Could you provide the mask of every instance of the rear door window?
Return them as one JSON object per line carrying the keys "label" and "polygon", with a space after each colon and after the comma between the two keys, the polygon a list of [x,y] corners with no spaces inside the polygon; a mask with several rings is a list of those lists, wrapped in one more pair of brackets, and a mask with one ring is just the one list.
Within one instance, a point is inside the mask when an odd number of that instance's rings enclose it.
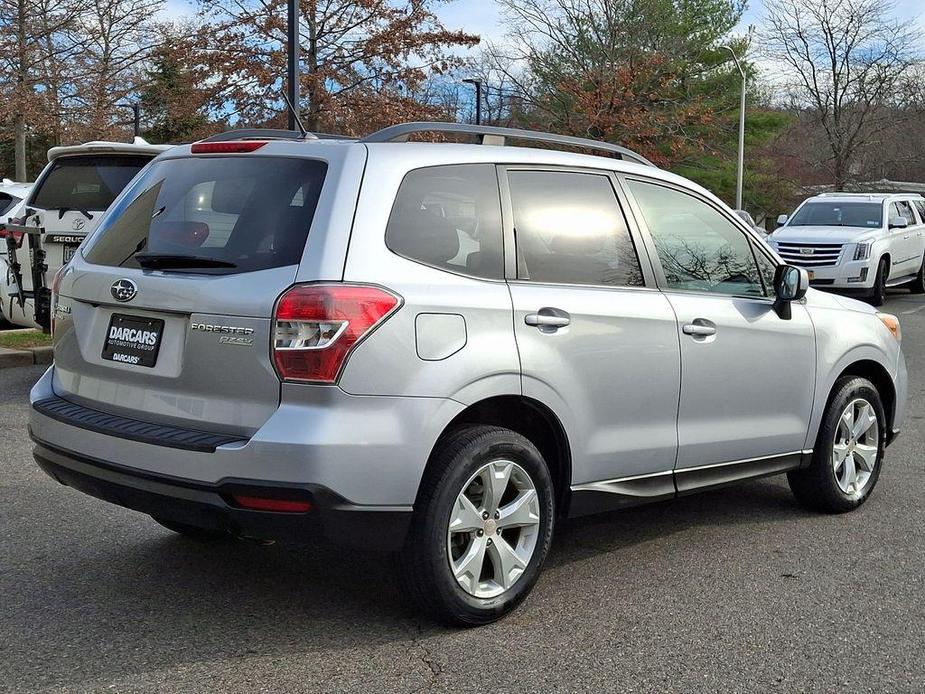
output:
{"label": "rear door window", "polygon": [[914,200],[913,204],[918,212],[920,221],[925,224],[925,200]]}
{"label": "rear door window", "polygon": [[60,157],[54,161],[50,170],[37,185],[32,195],[30,206],[46,210],[85,210],[105,211],[118,195],[132,179],[154,157],[131,155],[82,155]]}
{"label": "rear door window", "polygon": [[518,261],[518,278],[543,283],[613,286],[642,286],[644,282],[637,254],[610,180],[606,175],[556,171],[523,171],[511,170],[508,174]]}
{"label": "rear door window", "polygon": [[222,274],[251,271],[299,264],[326,172],[326,163],[316,160],[289,158],[241,156],[173,159],[158,161],[134,183],[128,193],[106,217],[83,253],[87,261],[95,264],[124,267],[137,267],[153,258],[170,258],[174,260],[159,268]]}

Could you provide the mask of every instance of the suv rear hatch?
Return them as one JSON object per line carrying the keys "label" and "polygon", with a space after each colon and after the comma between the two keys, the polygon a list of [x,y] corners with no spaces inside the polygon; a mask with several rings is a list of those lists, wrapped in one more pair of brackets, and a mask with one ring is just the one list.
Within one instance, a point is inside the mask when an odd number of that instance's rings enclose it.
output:
{"label": "suv rear hatch", "polygon": [[251,436],[279,406],[280,384],[270,357],[270,334],[275,300],[294,282],[328,171],[328,163],[321,158],[243,154],[162,158],[142,174],[109,213],[61,279],[59,307],[56,311],[55,390],[59,396],[92,408],[140,420],[220,433]]}
{"label": "suv rear hatch", "polygon": [[46,229],[43,241],[50,278],[58,268],[69,261],[84,238],[96,228],[103,214],[123,189],[142,168],[154,158],[155,154],[94,153],[62,156],[55,158],[36,184],[27,205],[37,213],[29,217],[28,224]]}

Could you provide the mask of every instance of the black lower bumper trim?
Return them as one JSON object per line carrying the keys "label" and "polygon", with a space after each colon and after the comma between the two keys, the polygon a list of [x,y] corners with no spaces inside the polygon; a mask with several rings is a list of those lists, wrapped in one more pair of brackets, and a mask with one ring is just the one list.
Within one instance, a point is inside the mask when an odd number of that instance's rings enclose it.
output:
{"label": "black lower bumper trim", "polygon": [[220,446],[242,441],[242,437],[193,430],[172,426],[146,422],[107,413],[85,407],[56,396],[52,396],[33,403],[32,407],[38,412],[48,417],[69,425],[110,436],[161,446],[200,452],[213,452]]}
{"label": "black lower bumper trim", "polygon": [[[181,480],[146,472],[142,473],[61,449],[36,439],[35,458],[42,470],[59,482],[96,498],[160,518],[204,528],[224,531],[236,536],[298,541],[321,535],[335,542],[374,550],[398,550],[403,544],[411,519],[411,507],[371,507],[352,504],[324,486],[309,484],[285,484],[232,478],[212,484]],[[251,510],[235,507],[232,495],[308,500],[312,503],[312,510],[306,513],[285,513]]]}

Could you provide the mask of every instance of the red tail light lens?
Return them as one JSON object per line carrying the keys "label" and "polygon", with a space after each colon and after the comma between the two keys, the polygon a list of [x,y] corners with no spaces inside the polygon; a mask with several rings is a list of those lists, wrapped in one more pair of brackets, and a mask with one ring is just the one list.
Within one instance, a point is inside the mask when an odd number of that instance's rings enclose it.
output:
{"label": "red tail light lens", "polygon": [[295,286],[281,296],[277,304],[273,355],[278,374],[282,380],[328,383],[335,383],[354,345],[400,307],[400,298],[393,293],[377,287],[342,284],[316,284]]}
{"label": "red tail light lens", "polygon": [[65,264],[55,273],[50,287],[51,293],[51,335],[54,336],[56,332],[57,313],[57,307],[59,296],[59,290],[61,282],[67,268],[67,264]]}
{"label": "red tail light lens", "polygon": [[312,504],[308,501],[279,499],[271,498],[237,495],[233,495],[232,498],[237,505],[245,509],[277,512],[300,513],[304,513],[312,510]]}
{"label": "red tail light lens", "polygon": [[252,152],[266,145],[268,141],[248,140],[240,140],[242,141],[218,142],[202,142],[194,143],[191,147],[191,153],[196,154],[210,154],[243,153]]}
{"label": "red tail light lens", "polygon": [[[5,239],[10,236],[15,240],[18,247],[21,247],[24,234],[23,232],[11,231],[4,225],[0,225],[0,239]],[[10,224],[18,224],[18,220],[11,220]],[[1,250],[5,250],[5,247]]]}

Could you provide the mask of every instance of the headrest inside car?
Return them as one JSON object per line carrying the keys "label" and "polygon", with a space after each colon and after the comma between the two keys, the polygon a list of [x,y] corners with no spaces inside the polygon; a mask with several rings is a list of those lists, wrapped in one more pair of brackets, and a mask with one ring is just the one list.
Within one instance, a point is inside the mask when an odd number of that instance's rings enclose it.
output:
{"label": "headrest inside car", "polygon": [[255,183],[253,179],[247,178],[238,178],[234,179],[222,179],[215,181],[212,192],[211,205],[213,211],[230,214],[240,214],[244,209]]}

